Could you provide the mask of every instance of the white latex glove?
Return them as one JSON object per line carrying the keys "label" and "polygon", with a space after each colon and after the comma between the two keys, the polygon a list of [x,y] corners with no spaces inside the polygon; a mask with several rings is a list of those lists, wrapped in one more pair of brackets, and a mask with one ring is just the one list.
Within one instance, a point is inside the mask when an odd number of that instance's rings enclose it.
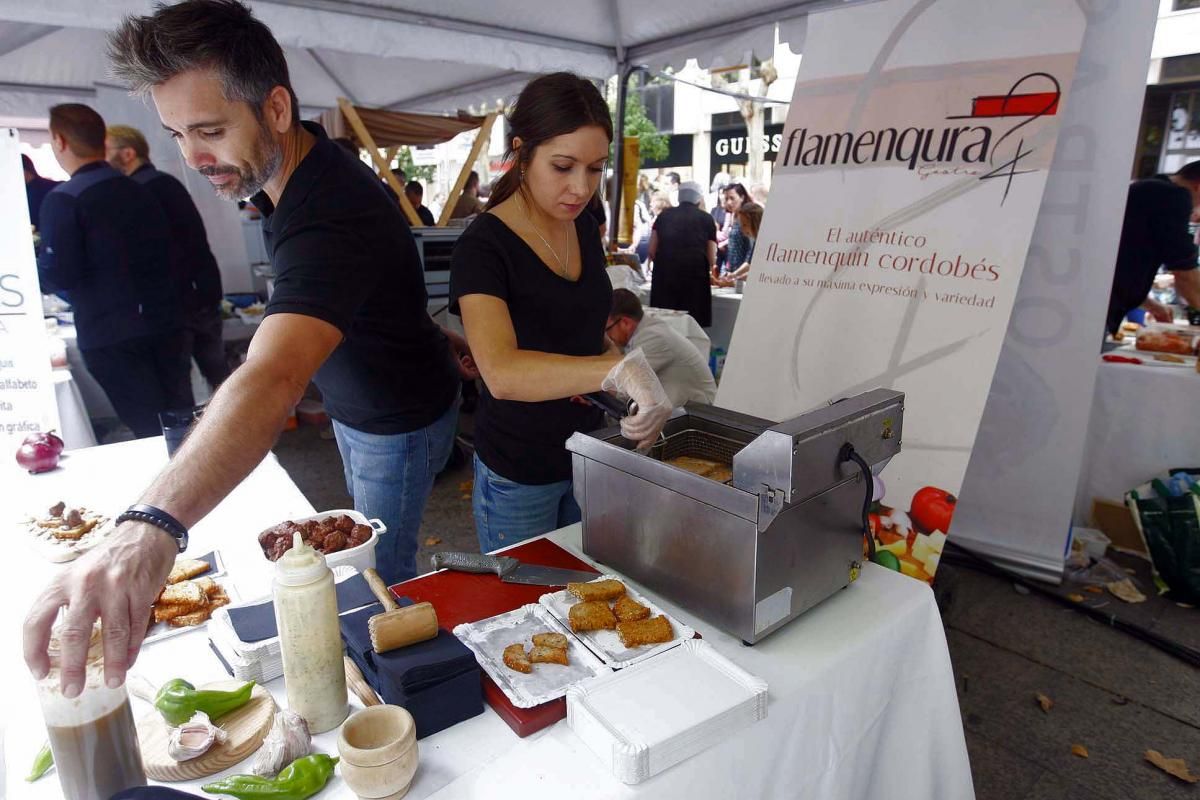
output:
{"label": "white latex glove", "polygon": [[622,419],[620,424],[623,436],[637,443],[638,450],[649,448],[656,440],[672,411],[671,403],[654,371],[649,364],[641,348],[635,348],[611,369],[602,384],[602,389],[627,396],[637,404],[637,412]]}

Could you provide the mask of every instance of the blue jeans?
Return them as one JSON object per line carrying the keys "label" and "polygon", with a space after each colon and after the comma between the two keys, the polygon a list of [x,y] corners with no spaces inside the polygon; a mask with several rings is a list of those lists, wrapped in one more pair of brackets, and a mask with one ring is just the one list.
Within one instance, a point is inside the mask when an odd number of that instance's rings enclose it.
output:
{"label": "blue jeans", "polygon": [[379,518],[388,527],[388,533],[379,538],[376,548],[376,570],[389,585],[416,576],[417,539],[422,517],[435,477],[446,465],[453,446],[457,425],[459,403],[457,398],[440,418],[426,427],[402,434],[386,435],[365,433],[334,421],[334,432],[343,462],[347,488],[353,498],[355,509],[369,518]]}
{"label": "blue jeans", "polygon": [[574,498],[570,480],[544,485],[527,485],[508,480],[488,468],[476,455],[474,459],[474,481],[472,505],[481,552],[487,553],[580,521],[581,512]]}

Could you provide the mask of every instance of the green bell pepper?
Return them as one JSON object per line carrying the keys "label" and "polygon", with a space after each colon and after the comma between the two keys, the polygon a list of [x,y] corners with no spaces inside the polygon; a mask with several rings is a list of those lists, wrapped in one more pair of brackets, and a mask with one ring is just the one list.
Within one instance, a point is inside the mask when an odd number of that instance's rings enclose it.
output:
{"label": "green bell pepper", "polygon": [[173,679],[162,686],[156,695],[154,705],[169,725],[178,726],[188,721],[199,711],[204,712],[213,721],[225,714],[244,706],[250,699],[255,684],[252,680],[238,689],[230,691],[208,690],[197,690],[193,685],[182,679]]}
{"label": "green bell pepper", "polygon": [[51,751],[49,743],[46,743],[36,756],[29,775],[24,779],[28,782],[32,782],[36,781],[45,775],[54,764],[53,755]]}
{"label": "green bell pepper", "polygon": [[339,759],[323,754],[312,754],[295,760],[272,779],[251,775],[235,775],[201,786],[202,791],[212,794],[226,794],[242,800],[305,800],[320,791],[329,780]]}

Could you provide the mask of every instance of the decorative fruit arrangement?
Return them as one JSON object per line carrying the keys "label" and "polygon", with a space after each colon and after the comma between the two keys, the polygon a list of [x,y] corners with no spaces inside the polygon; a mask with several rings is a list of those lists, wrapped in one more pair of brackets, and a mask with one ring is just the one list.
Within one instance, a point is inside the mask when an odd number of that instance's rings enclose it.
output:
{"label": "decorative fruit arrangement", "polygon": [[914,495],[908,512],[880,504],[881,495],[877,497],[869,515],[870,530],[876,542],[876,555],[875,562],[920,580],[931,581],[939,563],[957,500],[954,495],[936,487],[920,488]]}
{"label": "decorative fruit arrangement", "polygon": [[64,448],[64,441],[52,431],[32,434],[24,439],[16,454],[17,463],[32,474],[49,471],[57,467],[60,456]]}

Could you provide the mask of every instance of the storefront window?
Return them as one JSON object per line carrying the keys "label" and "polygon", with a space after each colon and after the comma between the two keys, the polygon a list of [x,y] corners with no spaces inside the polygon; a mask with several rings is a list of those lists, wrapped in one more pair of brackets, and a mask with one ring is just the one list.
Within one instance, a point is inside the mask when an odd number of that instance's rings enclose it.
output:
{"label": "storefront window", "polygon": [[[1200,159],[1200,90],[1172,92],[1167,121],[1167,134],[1163,151],[1161,167],[1164,172],[1173,172],[1189,162]],[[1200,7],[1200,0],[1197,0],[1197,7]]]}
{"label": "storefront window", "polygon": [[1200,9],[1200,0],[1173,0],[1172,11],[1183,11],[1187,10]]}

